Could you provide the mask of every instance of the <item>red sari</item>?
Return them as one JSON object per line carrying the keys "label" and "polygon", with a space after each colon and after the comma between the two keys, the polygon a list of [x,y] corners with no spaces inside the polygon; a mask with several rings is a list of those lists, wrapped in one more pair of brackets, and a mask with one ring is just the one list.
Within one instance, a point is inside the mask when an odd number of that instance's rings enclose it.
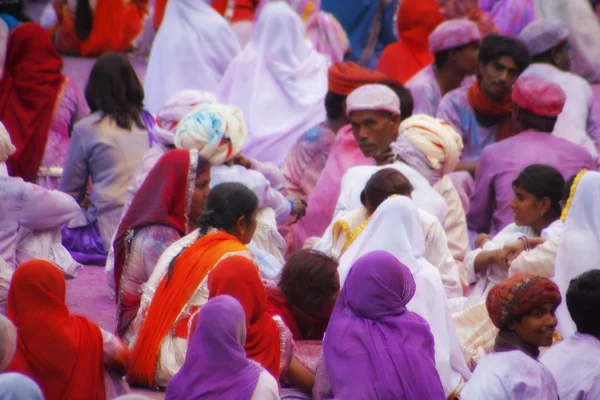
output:
{"label": "red sari", "polygon": [[[259,4],[259,0],[213,0],[210,4],[212,7],[230,22],[251,21],[254,19],[254,15]],[[163,19],[168,0],[156,0],[154,8],[153,25],[156,31],[159,28]]]}
{"label": "red sari", "polygon": [[80,316],[71,315],[65,303],[65,280],[60,270],[49,262],[42,260],[33,260],[22,264],[17,268],[12,278],[8,296],[8,316],[17,328],[18,332],[17,352],[10,365],[8,371],[21,373],[34,379],[41,387],[47,400],[106,400],[103,355],[103,341],[100,329],[97,325]]}
{"label": "red sari", "polygon": [[208,278],[209,299],[221,295],[229,295],[238,300],[244,310],[246,318],[246,341],[244,347],[249,358],[259,363],[277,379],[279,378],[280,370],[281,345],[280,332],[271,314],[266,311],[266,295],[264,287],[260,278],[257,266],[248,258],[243,256],[231,256],[221,261],[210,274]]}
{"label": "red sari", "polygon": [[29,182],[35,182],[45,151],[49,130],[66,80],[62,73],[63,61],[53,45],[46,31],[37,24],[25,23],[12,30],[8,43],[4,74],[0,82],[0,120],[5,126],[17,151],[7,162],[9,171],[12,176],[20,177]]}

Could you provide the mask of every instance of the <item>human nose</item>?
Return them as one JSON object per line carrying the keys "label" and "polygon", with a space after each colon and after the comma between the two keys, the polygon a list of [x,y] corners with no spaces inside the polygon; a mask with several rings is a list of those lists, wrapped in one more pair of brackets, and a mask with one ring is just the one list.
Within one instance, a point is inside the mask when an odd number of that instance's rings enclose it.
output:
{"label": "human nose", "polygon": [[514,210],[518,207],[517,206],[516,200],[513,196],[513,198],[509,204],[510,208]]}

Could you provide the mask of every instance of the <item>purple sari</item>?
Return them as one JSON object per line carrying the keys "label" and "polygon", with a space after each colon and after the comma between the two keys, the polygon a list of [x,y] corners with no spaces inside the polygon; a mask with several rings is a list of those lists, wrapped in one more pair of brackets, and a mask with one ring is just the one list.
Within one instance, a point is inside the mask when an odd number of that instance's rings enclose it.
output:
{"label": "purple sari", "polygon": [[443,387],[435,365],[433,336],[427,322],[417,314],[407,310],[406,305],[414,295],[416,287],[411,271],[392,255],[384,251],[374,251],[358,259],[351,268],[332,314],[323,343],[323,355],[333,398],[340,399],[445,399]]}
{"label": "purple sari", "polygon": [[227,400],[250,400],[254,392],[259,378],[260,370],[259,365],[247,359],[244,347],[246,336],[246,322],[243,308],[234,298],[226,295],[221,295],[211,299],[202,307],[198,317],[196,330],[192,334],[185,361],[178,373],[174,375],[168,385],[165,400],[195,400],[199,399],[208,400],[212,399]]}

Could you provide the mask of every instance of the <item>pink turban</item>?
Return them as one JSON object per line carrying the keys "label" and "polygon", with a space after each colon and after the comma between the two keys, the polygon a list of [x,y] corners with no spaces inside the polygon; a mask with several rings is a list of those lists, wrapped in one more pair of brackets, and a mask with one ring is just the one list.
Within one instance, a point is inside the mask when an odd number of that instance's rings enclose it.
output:
{"label": "pink turban", "polygon": [[441,23],[429,36],[429,47],[431,52],[434,53],[463,46],[472,43],[481,41],[481,35],[477,24],[466,19],[455,19]]}
{"label": "pink turban", "polygon": [[531,55],[534,56],[545,52],[568,40],[569,32],[559,21],[539,20],[531,23],[524,28],[519,35],[518,39],[525,44]]}
{"label": "pink turban", "polygon": [[377,84],[368,84],[360,87],[352,92],[346,99],[346,112],[348,116],[354,111],[363,111],[367,110],[378,111],[385,111],[394,114],[400,115],[400,100],[394,91],[385,85]]}
{"label": "pink turban", "polygon": [[566,95],[559,85],[545,79],[539,77],[529,76],[521,76],[517,81],[513,87],[512,94],[512,98],[515,104],[524,109],[536,115],[548,117],[557,117],[562,111],[566,101]]}

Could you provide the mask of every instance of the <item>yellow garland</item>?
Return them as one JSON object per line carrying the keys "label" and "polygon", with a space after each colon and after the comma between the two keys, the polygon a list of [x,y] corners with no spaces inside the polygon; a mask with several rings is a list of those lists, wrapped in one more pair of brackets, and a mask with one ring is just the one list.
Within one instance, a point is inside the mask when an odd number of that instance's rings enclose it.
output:
{"label": "yellow garland", "polygon": [[577,175],[574,180],[572,187],[571,186],[569,197],[562,211],[561,218],[562,222],[566,221],[567,216],[573,201],[574,196],[579,183],[582,178],[588,171],[587,169],[582,169]]}
{"label": "yellow garland", "polygon": [[353,242],[364,229],[369,222],[371,218],[371,216],[368,217],[368,218],[355,229],[351,232],[349,233],[344,245],[341,251],[340,255],[344,253]]}

